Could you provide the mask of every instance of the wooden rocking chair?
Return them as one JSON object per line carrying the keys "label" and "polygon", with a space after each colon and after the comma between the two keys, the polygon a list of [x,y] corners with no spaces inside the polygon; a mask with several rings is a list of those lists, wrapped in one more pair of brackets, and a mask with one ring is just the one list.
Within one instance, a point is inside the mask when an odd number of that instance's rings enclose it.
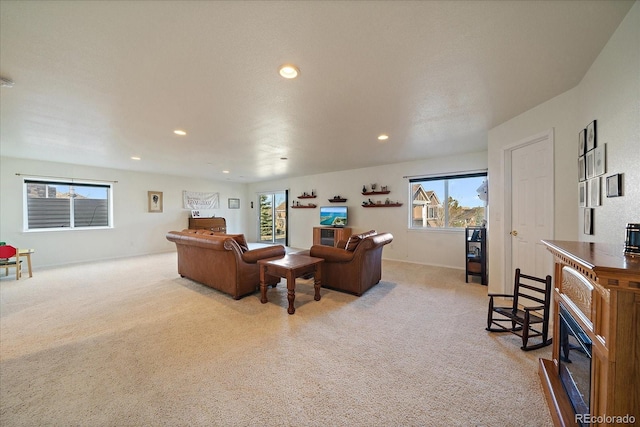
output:
{"label": "wooden rocking chair", "polygon": [[[515,269],[515,277],[514,294],[489,294],[490,298],[488,312],[487,331],[496,332],[510,332],[522,337],[522,350],[527,351],[537,349],[551,344],[552,339],[548,337],[552,277],[548,274],[545,279],[521,274],[520,269]],[[512,298],[512,305],[507,307],[493,305],[495,297]],[[528,340],[533,337],[541,337],[541,343],[529,345]],[[528,300],[524,303],[534,303],[537,305],[524,305],[522,300]],[[536,286],[535,283],[544,283],[544,288]],[[523,283],[521,279],[525,279],[534,284]]]}

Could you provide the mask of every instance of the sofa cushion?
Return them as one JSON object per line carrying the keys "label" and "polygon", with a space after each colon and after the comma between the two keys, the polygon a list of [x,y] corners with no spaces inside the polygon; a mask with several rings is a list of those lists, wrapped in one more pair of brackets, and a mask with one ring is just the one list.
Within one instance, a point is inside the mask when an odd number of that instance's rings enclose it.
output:
{"label": "sofa cushion", "polygon": [[355,251],[355,250],[360,242],[367,237],[372,236],[377,234],[378,233],[374,230],[370,230],[370,231],[363,233],[355,235],[352,235],[348,240],[346,244],[345,249],[352,252]]}

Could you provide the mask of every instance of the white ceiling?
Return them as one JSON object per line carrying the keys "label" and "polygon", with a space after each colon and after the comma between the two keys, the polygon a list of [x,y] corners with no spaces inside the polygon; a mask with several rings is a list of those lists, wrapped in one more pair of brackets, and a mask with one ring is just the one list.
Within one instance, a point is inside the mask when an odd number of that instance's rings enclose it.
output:
{"label": "white ceiling", "polygon": [[[16,82],[13,88],[1,88],[1,155],[240,182],[249,182],[313,174],[486,150],[487,130],[577,85],[632,5],[633,1],[344,1],[257,2],[181,1],[100,2],[96,1],[0,1],[0,74]],[[298,80],[283,80],[276,71],[282,63],[294,63],[302,70]],[[172,134],[177,127],[188,131],[186,138]],[[379,133],[391,135],[386,143],[376,140]]]}

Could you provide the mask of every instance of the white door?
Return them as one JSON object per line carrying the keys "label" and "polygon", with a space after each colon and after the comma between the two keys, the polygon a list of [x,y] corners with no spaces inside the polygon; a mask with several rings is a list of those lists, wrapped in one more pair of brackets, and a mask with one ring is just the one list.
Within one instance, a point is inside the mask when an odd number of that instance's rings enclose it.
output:
{"label": "white door", "polygon": [[522,273],[539,277],[544,277],[548,274],[553,275],[552,257],[540,240],[553,238],[554,190],[553,132],[549,131],[543,135],[538,135],[511,150],[511,227],[510,235],[511,246],[511,269],[507,276],[507,289],[512,283],[515,269],[520,268]]}

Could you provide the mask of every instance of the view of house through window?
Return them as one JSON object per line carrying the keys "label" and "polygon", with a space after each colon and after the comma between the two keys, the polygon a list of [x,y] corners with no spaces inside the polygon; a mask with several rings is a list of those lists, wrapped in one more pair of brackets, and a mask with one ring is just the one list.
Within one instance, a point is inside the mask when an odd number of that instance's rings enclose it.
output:
{"label": "view of house through window", "polygon": [[486,214],[486,202],[479,198],[478,192],[486,180],[487,172],[463,175],[421,178],[410,179],[410,187],[412,204],[411,213],[411,228],[417,229],[436,228],[464,228],[470,226],[479,226],[485,224]]}
{"label": "view of house through window", "polygon": [[111,227],[110,203],[111,199],[111,183],[101,184],[36,180],[31,179],[24,181],[26,204],[26,230],[72,228],[105,227]]}

